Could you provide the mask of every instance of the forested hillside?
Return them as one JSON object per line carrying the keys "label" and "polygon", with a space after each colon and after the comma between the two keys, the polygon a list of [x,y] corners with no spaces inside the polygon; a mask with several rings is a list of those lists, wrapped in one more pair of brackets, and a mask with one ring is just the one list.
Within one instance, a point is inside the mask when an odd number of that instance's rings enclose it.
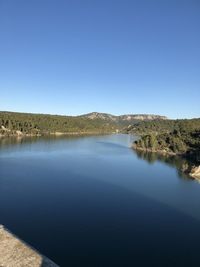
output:
{"label": "forested hillside", "polygon": [[169,133],[174,131],[175,130],[182,132],[186,131],[186,132],[200,129],[200,119],[185,119],[181,120],[160,120],[146,121],[142,121],[132,125],[126,128],[124,128],[124,132],[129,133],[137,134],[141,135],[150,134],[150,133],[154,134]]}
{"label": "forested hillside", "polygon": [[110,122],[99,119],[91,120],[87,118],[82,117],[62,116],[58,115],[38,114],[19,113],[11,112],[0,112],[0,134],[3,135],[23,135],[21,134],[28,135],[40,135],[52,133],[88,133],[92,132],[96,133],[107,132],[112,132],[116,130],[116,125],[114,122]]}
{"label": "forested hillside", "polygon": [[125,130],[129,133],[133,133],[141,135],[140,139],[134,142],[133,147],[137,151],[142,151],[147,154],[152,153],[159,153],[167,155],[178,155],[188,160],[179,168],[181,172],[187,173],[194,178],[200,179],[200,119],[193,119],[189,120],[174,120],[162,121],[146,122],[142,122],[136,125],[129,127]]}
{"label": "forested hillside", "polygon": [[14,135],[38,135],[58,133],[108,133],[117,131],[122,130],[122,128],[130,124],[139,123],[137,121],[158,119],[159,120],[164,120],[167,118],[162,116],[156,115],[125,115],[117,116],[105,113],[101,113],[95,112],[79,116],[62,116],[58,115],[38,114],[19,113],[13,112],[0,112],[0,134],[9,136]]}
{"label": "forested hillside", "polygon": [[193,158],[196,162],[200,162],[200,119],[193,119],[189,120],[176,120],[157,122],[150,122],[140,123],[140,125],[135,126],[128,130],[130,132],[134,132],[138,134],[142,134],[140,139],[134,143],[134,148],[142,150],[172,154],[178,154]]}

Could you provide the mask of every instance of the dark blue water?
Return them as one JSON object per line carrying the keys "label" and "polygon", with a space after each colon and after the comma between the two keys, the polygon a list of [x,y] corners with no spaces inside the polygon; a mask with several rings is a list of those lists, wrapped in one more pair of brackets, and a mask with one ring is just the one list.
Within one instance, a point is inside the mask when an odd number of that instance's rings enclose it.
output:
{"label": "dark blue water", "polygon": [[62,266],[150,266],[157,267],[170,266],[200,266],[199,248],[200,236],[200,184],[181,175],[176,167],[179,160],[173,161],[161,159],[142,157],[129,148],[134,137],[127,135],[112,135],[108,136],[101,136],[66,138],[1,139],[0,144],[0,223],[3,224],[21,238]]}

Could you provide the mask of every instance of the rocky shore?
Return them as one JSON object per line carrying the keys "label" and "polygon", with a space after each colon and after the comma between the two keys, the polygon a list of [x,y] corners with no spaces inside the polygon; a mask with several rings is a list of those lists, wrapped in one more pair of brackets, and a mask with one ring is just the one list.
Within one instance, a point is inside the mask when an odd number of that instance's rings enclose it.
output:
{"label": "rocky shore", "polygon": [[0,225],[0,266],[3,267],[56,267],[60,267],[46,257],[42,255],[37,251],[25,243],[5,228],[4,226]]}
{"label": "rocky shore", "polygon": [[189,174],[190,176],[196,179],[200,179],[200,165],[198,166],[193,166],[190,171]]}

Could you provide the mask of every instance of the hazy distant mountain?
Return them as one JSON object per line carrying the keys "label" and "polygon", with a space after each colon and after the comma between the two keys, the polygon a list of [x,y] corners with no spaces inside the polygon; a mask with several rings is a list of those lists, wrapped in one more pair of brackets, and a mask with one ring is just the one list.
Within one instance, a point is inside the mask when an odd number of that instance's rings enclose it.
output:
{"label": "hazy distant mountain", "polygon": [[99,119],[112,121],[116,121],[118,120],[118,116],[117,116],[110,114],[106,113],[92,112],[93,113],[84,114],[77,117],[83,117],[88,118],[92,120]]}
{"label": "hazy distant mountain", "polygon": [[83,117],[88,118],[92,120],[96,119],[100,119],[107,120],[120,123],[125,122],[130,123],[130,124],[134,122],[141,121],[160,120],[165,120],[169,119],[165,116],[156,115],[148,114],[128,114],[116,116],[116,115],[109,114],[105,113],[94,112],[86,114],[79,116],[79,117]]}

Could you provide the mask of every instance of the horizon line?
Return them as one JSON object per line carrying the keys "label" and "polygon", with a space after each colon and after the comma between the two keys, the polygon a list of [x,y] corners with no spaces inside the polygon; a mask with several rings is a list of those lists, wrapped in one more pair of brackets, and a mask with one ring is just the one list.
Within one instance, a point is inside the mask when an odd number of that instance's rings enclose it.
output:
{"label": "horizon line", "polygon": [[200,117],[184,118],[169,118],[168,116],[164,115],[149,113],[122,113],[117,115],[112,113],[102,112],[97,111],[93,111],[85,113],[82,113],[78,115],[71,115],[55,113],[51,113],[35,112],[22,111],[8,110],[0,110],[0,112],[15,113],[27,114],[42,115],[58,116],[73,117],[78,117],[91,114],[93,113],[104,114],[108,115],[115,116],[117,117],[126,115],[126,116],[130,115],[131,116],[135,115],[156,116],[165,117],[169,120],[182,120],[187,119],[185,120],[192,119],[196,119],[200,118]]}

